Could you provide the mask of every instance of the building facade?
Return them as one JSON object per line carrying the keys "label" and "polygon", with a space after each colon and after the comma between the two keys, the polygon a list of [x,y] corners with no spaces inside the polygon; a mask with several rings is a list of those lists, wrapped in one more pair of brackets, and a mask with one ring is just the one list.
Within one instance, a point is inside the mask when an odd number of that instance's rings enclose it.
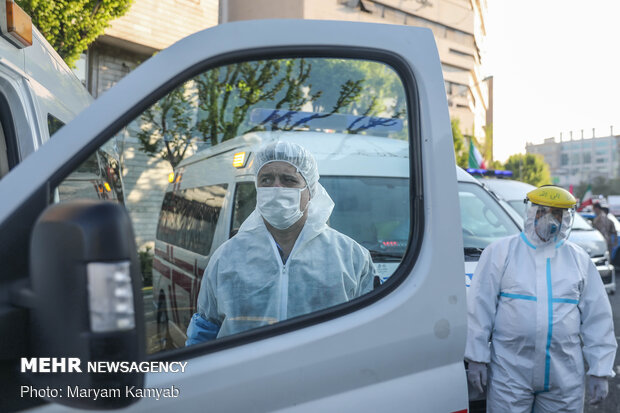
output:
{"label": "building facade", "polygon": [[221,12],[222,22],[269,18],[294,18],[353,21],[409,25],[429,28],[435,36],[442,65],[451,118],[459,119],[462,132],[468,136],[475,136],[479,142],[485,142],[485,127],[492,127],[492,101],[489,96],[493,77],[485,76],[482,69],[483,56],[485,47],[487,6],[486,0],[379,0],[221,0]]}
{"label": "building facade", "polygon": [[587,183],[598,177],[607,179],[620,177],[620,135],[608,135],[610,136],[562,140],[558,141],[554,138],[545,139],[542,144],[526,143],[526,153],[541,154],[549,166],[552,177],[554,183],[566,187],[583,183]]}
{"label": "building facade", "polygon": [[[100,36],[90,47],[81,65],[86,86],[91,94],[96,98],[113,86],[133,69],[156,53],[188,35],[218,24],[219,18],[219,0],[134,0],[130,9],[124,16],[111,22],[104,35]],[[137,244],[140,249],[151,247],[157,227],[157,214],[161,207],[164,192],[168,184],[168,174],[173,170],[168,162],[147,156],[144,152],[140,151],[138,139],[126,130],[118,134],[117,141],[123,166],[123,181],[125,192],[125,203],[134,224]],[[151,164],[148,174],[144,173],[144,164]]]}

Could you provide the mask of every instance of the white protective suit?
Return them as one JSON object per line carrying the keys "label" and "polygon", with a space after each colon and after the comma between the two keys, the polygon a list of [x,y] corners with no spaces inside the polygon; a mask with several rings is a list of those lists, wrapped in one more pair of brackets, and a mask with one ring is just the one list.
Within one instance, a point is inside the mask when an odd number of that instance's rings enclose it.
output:
{"label": "white protective suit", "polygon": [[[325,190],[318,182],[319,176],[312,158],[313,167],[303,169],[299,167],[302,162],[293,159],[294,164],[303,175],[311,191],[307,220],[284,265],[273,238],[267,229],[258,210],[254,210],[241,226],[238,233],[219,247],[212,256],[204,274],[198,299],[198,313],[193,318],[188,329],[188,345],[208,339],[225,336],[327,308],[348,301],[371,290],[376,271],[368,251],[352,239],[328,227],[326,223],[335,205]],[[258,169],[266,162],[257,157]],[[200,329],[206,330],[207,334],[200,334]]]}
{"label": "white protective suit", "polygon": [[566,240],[542,242],[532,230],[533,217],[529,216],[529,226],[526,220],[526,232],[494,242],[484,250],[477,265],[468,294],[468,333],[465,356],[468,361],[488,363],[487,412],[582,412],[584,399],[584,358],[589,367],[587,374],[602,377],[612,377],[616,346],[611,308],[600,276],[587,253],[578,246]]}

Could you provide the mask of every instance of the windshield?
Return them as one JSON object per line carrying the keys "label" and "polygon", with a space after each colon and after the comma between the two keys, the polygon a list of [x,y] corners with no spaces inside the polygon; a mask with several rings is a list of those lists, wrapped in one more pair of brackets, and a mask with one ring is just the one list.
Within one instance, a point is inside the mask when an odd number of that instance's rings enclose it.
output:
{"label": "windshield", "polygon": [[463,240],[466,258],[473,255],[477,258],[483,249],[495,240],[518,233],[519,229],[516,223],[510,218],[508,214],[490,194],[480,186],[473,183],[466,183],[460,182],[458,187],[462,226]]}
{"label": "windshield", "polygon": [[587,230],[585,231],[593,230],[593,228],[580,214],[576,213],[574,219],[572,230]]}
{"label": "windshield", "polygon": [[370,251],[374,262],[389,262],[400,261],[405,251],[409,236],[409,180],[405,178],[383,177],[348,177],[322,176],[320,181],[334,201],[335,205],[329,221],[330,226],[355,240]]}
{"label": "windshield", "polygon": [[522,200],[509,200],[508,203],[521,217],[525,217],[526,209],[527,204]]}

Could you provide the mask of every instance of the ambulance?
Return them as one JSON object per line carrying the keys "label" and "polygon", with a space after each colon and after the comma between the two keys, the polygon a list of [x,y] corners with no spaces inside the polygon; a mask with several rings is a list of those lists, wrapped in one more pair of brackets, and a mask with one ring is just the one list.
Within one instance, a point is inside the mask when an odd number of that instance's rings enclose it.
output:
{"label": "ambulance", "polygon": [[84,86],[62,59],[33,25],[29,16],[13,1],[3,1],[0,5],[0,179],[27,157],[48,141],[52,135],[91,103],[93,99]]}
{"label": "ambulance", "polygon": [[[405,254],[409,233],[409,209],[407,201],[409,170],[408,142],[372,135],[381,133],[370,128],[367,135],[353,139],[351,135],[336,133],[323,121],[321,126],[328,130],[298,133],[284,132],[258,132],[237,137],[215,147],[203,150],[181,162],[172,174],[159,216],[153,264],[153,300],[157,315],[158,340],[162,348],[183,347],[185,342],[187,326],[197,307],[197,299],[202,277],[210,256],[224,242],[235,235],[242,223],[254,209],[256,202],[255,176],[252,167],[256,151],[263,145],[277,141],[293,142],[307,149],[316,159],[321,183],[335,203],[328,225],[353,239],[370,251],[378,276],[375,285],[383,284],[396,270]],[[519,227],[497,200],[475,179],[457,166],[461,220],[464,240],[465,285],[469,286],[478,259],[483,249],[494,240],[518,233]],[[268,110],[262,109],[253,115],[259,117]],[[303,116],[321,115],[304,113]]]}
{"label": "ambulance", "polygon": [[[67,407],[149,412],[192,411],[234,412],[405,411],[462,413],[468,410],[468,388],[463,358],[467,329],[463,230],[468,229],[472,248],[482,248],[489,237],[482,237],[461,218],[460,198],[490,221],[491,235],[507,232],[489,208],[464,195],[455,170],[454,151],[442,69],[433,35],[430,29],[354,22],[281,20],[226,23],[189,36],[143,63],[43,143],[0,180],[0,381],[0,411],[66,411]],[[315,151],[324,185],[337,204],[356,216],[334,210],[329,223],[373,251],[383,279],[371,292],[346,302],[230,336],[187,347],[146,351],[158,325],[151,301],[159,292],[142,283],[148,270],[148,246],[156,250],[153,273],[179,281],[162,287],[167,305],[178,299],[170,320],[181,327],[195,297],[198,279],[213,249],[230,236],[253,207],[250,201],[235,209],[235,202],[252,192],[251,164],[257,143],[277,138],[296,140]],[[123,182],[124,203],[99,199],[82,200],[81,190],[56,200],[54,195],[100,150],[115,155]],[[126,371],[39,372],[25,367],[77,359],[79,365],[145,365],[145,369]],[[298,118],[284,114],[285,124],[264,116],[264,109],[320,114]],[[307,123],[308,119],[338,120],[341,126],[317,129]],[[187,363],[182,373],[149,367],[174,362]],[[213,157],[222,167],[209,166],[209,176],[200,176],[198,164]],[[197,209],[187,219],[175,215],[179,207]],[[23,82],[28,69],[15,70],[16,83]],[[33,123],[41,128],[42,118],[33,115]],[[177,231],[189,221],[192,231]]]}

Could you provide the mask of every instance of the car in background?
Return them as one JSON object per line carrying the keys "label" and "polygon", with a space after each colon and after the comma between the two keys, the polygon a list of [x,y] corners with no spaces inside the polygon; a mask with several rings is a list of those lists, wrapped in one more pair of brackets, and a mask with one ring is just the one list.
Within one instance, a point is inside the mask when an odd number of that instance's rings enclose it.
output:
{"label": "car in background", "polygon": [[[575,214],[573,227],[568,239],[581,247],[589,254],[591,259],[599,271],[607,292],[614,294],[616,290],[615,270],[611,262],[604,237],[595,229],[579,214]],[[526,204],[524,201],[527,193],[536,188],[535,186],[519,181],[505,179],[481,178],[480,180],[486,188],[492,192],[501,200],[505,202],[512,207],[521,218],[520,227],[523,228],[526,210]]]}
{"label": "car in background", "polygon": [[481,182],[462,169],[457,168],[458,185],[465,263],[466,286],[469,288],[473,274],[481,253],[489,244],[501,238],[519,233],[522,227],[522,223],[519,219],[519,215],[505,202],[501,201],[491,192],[487,190]]}

